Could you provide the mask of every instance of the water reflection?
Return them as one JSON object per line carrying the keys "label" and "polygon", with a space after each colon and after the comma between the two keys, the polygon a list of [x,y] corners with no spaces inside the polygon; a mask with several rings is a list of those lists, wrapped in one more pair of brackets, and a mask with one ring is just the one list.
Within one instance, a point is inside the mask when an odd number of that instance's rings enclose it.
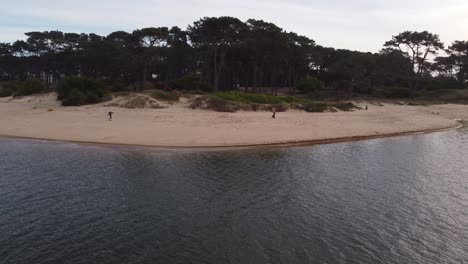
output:
{"label": "water reflection", "polygon": [[214,263],[461,263],[468,259],[468,164],[468,129],[441,133],[308,147],[224,152],[158,152],[85,146],[31,141],[0,140],[0,192],[3,198],[0,204],[0,256],[7,263]]}

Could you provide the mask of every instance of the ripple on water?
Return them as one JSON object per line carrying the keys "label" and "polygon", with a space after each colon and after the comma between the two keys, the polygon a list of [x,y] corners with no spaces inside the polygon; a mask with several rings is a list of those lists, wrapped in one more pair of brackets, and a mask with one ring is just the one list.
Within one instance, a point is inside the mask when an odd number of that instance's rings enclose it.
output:
{"label": "ripple on water", "polygon": [[6,263],[462,263],[468,260],[468,173],[468,129],[442,133],[299,148],[217,152],[157,152],[84,146],[72,144],[9,140],[0,140],[0,192],[0,259]]}

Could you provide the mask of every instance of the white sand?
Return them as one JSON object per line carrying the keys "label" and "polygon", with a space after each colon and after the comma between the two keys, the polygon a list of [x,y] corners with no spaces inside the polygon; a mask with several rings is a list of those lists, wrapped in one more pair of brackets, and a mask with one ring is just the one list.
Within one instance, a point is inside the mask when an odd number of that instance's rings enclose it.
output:
{"label": "white sand", "polygon": [[[298,111],[291,111],[277,114],[277,119],[272,119],[269,112],[252,112],[222,113],[199,110],[192,110],[179,105],[164,109],[126,109],[99,105],[79,107],[60,107],[53,94],[11,100],[7,98],[0,98],[0,136],[8,136],[84,142],[140,145],[167,147],[204,147],[253,145],[317,141],[335,139],[343,140],[351,137],[374,136],[450,128],[457,126],[456,119],[468,119],[468,106],[457,105],[421,106],[404,106],[389,104],[383,106],[369,105],[369,111],[326,113],[309,113]],[[114,121],[106,121],[109,110],[114,112]]]}

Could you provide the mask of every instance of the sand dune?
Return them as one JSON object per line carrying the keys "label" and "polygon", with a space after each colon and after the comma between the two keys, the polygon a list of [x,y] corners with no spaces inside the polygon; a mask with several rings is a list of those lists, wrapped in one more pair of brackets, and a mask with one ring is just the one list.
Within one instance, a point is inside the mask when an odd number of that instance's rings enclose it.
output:
{"label": "sand dune", "polygon": [[[369,104],[369,111],[364,111],[329,113],[308,113],[299,111],[279,112],[276,119],[272,119],[269,112],[249,112],[227,113],[188,109],[182,104],[176,104],[163,109],[127,109],[100,105],[77,107],[60,107],[53,94],[11,100],[11,98],[0,98],[0,136],[7,136],[100,143],[143,145],[166,147],[200,147],[253,145],[287,143],[340,139],[354,137],[381,136],[391,134],[450,128],[457,126],[456,119],[468,119],[468,106],[457,105],[419,106],[406,106],[387,104],[380,106]],[[113,121],[107,121],[107,114],[110,110],[115,113]]]}

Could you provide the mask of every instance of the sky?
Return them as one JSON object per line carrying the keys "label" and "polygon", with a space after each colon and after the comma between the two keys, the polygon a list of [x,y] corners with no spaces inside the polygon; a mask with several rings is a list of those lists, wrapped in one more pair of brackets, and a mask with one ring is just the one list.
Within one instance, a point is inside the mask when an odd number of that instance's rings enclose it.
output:
{"label": "sky", "polygon": [[69,32],[107,34],[117,30],[132,31],[137,28],[167,26],[178,26],[185,29],[188,25],[205,16],[234,16],[244,21],[250,18],[261,19],[275,24],[287,31],[292,31],[313,39],[320,45],[331,47],[363,51],[378,52],[386,41],[401,32],[407,30],[419,31],[426,30],[440,35],[441,40],[447,45],[456,40],[468,40],[468,0],[462,0],[306,0],[174,0],[81,0],[77,1],[65,0],[0,0],[0,42],[10,42],[20,39],[25,39],[24,33],[31,31],[58,30]]}

